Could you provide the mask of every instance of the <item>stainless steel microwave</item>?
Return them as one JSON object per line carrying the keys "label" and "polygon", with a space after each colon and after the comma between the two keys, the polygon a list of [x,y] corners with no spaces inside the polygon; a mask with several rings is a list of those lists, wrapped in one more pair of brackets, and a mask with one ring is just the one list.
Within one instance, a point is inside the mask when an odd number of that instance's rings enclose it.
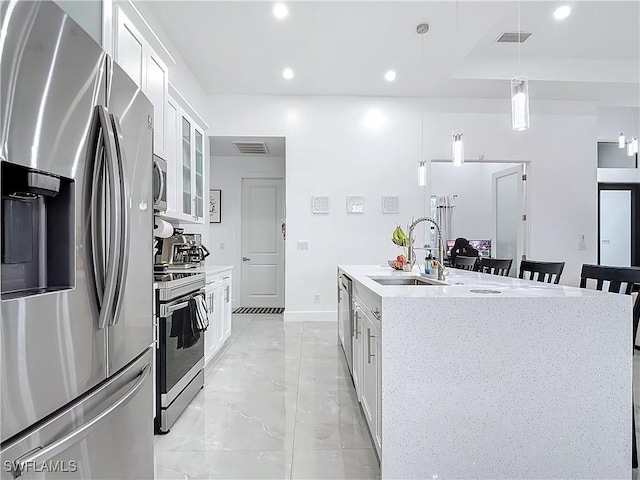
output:
{"label": "stainless steel microwave", "polygon": [[166,211],[167,207],[167,162],[157,155],[153,155],[153,159],[154,163],[153,168],[153,191],[154,211],[161,212]]}

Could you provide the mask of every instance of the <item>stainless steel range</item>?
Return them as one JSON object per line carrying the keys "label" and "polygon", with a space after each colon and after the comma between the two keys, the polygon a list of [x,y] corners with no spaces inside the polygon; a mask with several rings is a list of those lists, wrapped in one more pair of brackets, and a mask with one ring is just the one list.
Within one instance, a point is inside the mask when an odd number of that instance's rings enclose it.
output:
{"label": "stainless steel range", "polygon": [[163,434],[168,433],[172,425],[203,386],[204,382],[204,335],[192,328],[192,297],[203,294],[206,283],[205,273],[169,272],[156,272],[154,276],[156,296],[156,401],[157,407],[156,432]]}

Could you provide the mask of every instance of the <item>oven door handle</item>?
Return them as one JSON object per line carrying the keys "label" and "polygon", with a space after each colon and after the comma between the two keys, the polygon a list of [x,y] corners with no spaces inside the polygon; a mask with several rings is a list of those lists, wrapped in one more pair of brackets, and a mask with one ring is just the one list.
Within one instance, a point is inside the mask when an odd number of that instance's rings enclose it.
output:
{"label": "oven door handle", "polygon": [[174,305],[161,305],[160,308],[160,312],[161,316],[166,318],[172,314],[177,310],[179,310],[188,306],[189,305],[189,301],[183,301],[185,302],[181,302]]}

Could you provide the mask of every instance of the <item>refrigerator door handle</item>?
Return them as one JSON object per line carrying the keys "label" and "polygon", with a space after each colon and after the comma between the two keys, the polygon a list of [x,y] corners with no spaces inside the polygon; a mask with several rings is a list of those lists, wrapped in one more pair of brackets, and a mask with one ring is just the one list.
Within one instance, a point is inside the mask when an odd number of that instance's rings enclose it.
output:
{"label": "refrigerator door handle", "polygon": [[89,435],[94,429],[98,427],[103,420],[126,405],[138,392],[150,374],[151,368],[150,364],[146,363],[139,375],[135,384],[121,397],[109,407],[91,420],[62,438],[44,447],[39,447],[22,456],[11,463],[13,469],[11,473],[15,479],[19,477],[23,474],[21,465],[36,465],[57,455]]}
{"label": "refrigerator door handle", "polygon": [[104,106],[98,104],[96,108],[103,133],[106,157],[106,167],[110,189],[109,196],[109,240],[108,257],[106,269],[104,300],[101,306],[98,324],[98,328],[102,329],[106,326],[108,317],[113,314],[118,278],[118,267],[120,260],[120,245],[119,226],[121,215],[121,204],[118,200],[116,193],[120,180],[116,157],[117,153],[115,139],[108,112]]}
{"label": "refrigerator door handle", "polygon": [[97,143],[95,147],[95,155],[93,159],[91,190],[88,194],[90,207],[89,208],[89,223],[88,227],[90,234],[90,244],[89,248],[91,252],[92,268],[95,292],[99,310],[102,305],[105,285],[104,284],[104,270],[105,266],[104,255],[104,245],[102,224],[99,220],[101,215],[100,200],[105,191],[102,188],[101,181],[104,171],[104,167],[103,156],[105,153],[103,132],[98,128]]}
{"label": "refrigerator door handle", "polygon": [[125,169],[126,162],[125,153],[120,140],[123,136],[119,120],[116,115],[111,114],[110,117],[112,123],[116,145],[116,165],[119,173],[120,181],[117,186],[118,190],[118,200],[121,206],[120,231],[121,232],[120,243],[120,251],[119,262],[117,266],[118,276],[118,280],[117,289],[115,295],[115,303],[114,314],[109,323],[109,327],[115,325],[119,319],[122,306],[128,267],[130,240],[130,221],[128,200],[129,198],[129,191],[128,184],[126,180]]}

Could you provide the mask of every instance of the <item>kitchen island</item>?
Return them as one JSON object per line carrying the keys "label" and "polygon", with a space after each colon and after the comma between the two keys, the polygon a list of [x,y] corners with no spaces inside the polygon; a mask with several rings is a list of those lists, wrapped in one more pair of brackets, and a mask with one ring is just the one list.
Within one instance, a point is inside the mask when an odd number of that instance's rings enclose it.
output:
{"label": "kitchen island", "polygon": [[382,479],[521,478],[631,478],[632,305],[630,297],[447,268],[446,284],[388,285],[420,277],[418,272],[401,272],[378,266],[338,266],[338,272],[353,279],[354,335],[344,332],[344,340],[353,342],[353,377],[367,422],[380,455]]}

